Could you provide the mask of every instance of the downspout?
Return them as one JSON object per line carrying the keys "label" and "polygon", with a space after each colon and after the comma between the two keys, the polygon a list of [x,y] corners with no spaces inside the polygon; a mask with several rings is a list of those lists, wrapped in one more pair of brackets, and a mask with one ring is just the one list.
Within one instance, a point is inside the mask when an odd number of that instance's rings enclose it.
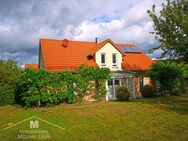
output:
{"label": "downspout", "polygon": [[135,75],[133,75],[133,98],[136,98],[136,94],[135,81]]}
{"label": "downspout", "polygon": [[107,79],[105,83],[106,85],[106,101],[110,100],[109,99],[108,94],[108,81]]}

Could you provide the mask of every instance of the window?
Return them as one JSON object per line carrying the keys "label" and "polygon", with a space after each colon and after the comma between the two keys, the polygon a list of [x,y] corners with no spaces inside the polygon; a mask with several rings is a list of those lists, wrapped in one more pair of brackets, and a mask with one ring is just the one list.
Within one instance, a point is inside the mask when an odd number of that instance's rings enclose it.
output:
{"label": "window", "polygon": [[115,85],[120,85],[120,81],[116,79],[115,81]]}
{"label": "window", "polygon": [[112,55],[112,62],[113,66],[117,66],[117,55],[118,54],[114,53]]}
{"label": "window", "polygon": [[101,66],[106,66],[106,56],[105,58],[106,54],[105,53],[101,53]]}
{"label": "window", "polygon": [[108,85],[111,86],[113,85],[113,80],[108,80]]}
{"label": "window", "polygon": [[114,81],[111,79],[112,80],[108,80],[108,86],[117,85],[115,86],[120,85],[120,80],[118,79],[114,79]]}

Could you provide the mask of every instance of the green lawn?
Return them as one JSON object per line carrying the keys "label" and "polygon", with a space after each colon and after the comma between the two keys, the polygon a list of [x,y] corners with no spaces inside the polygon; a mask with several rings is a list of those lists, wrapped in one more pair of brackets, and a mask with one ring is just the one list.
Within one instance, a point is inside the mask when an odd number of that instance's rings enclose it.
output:
{"label": "green lawn", "polygon": [[[26,121],[11,128],[4,130],[4,128],[15,124],[23,119],[28,118],[32,116],[36,116],[43,119],[58,125],[64,128],[63,130],[41,121],[39,121],[39,129],[43,130],[47,130],[50,136],[49,140],[58,141],[68,141],[66,140],[75,141],[86,141],[91,140],[96,141],[100,140],[111,141],[111,140],[116,141],[148,141],[163,141],[167,140],[174,141],[188,141],[188,96],[181,96],[177,97],[169,97],[149,99],[143,99],[135,100],[127,102],[104,102],[94,103],[76,104],[72,104],[59,105],[55,107],[45,108],[26,109],[16,106],[0,106],[0,129],[2,130],[0,133],[0,140],[2,141],[6,140],[11,141],[18,140],[17,136],[20,132],[20,129],[23,130],[29,129],[29,122],[31,121]],[[34,130],[39,130],[37,129],[31,129]]]}

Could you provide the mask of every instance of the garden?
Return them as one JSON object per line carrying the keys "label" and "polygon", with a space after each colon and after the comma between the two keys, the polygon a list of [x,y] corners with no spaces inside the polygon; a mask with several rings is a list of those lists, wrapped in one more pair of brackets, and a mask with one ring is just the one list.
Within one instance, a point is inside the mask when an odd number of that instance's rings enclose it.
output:
{"label": "garden", "polygon": [[[153,81],[153,85],[147,85],[142,88],[141,93],[144,98],[138,99],[132,99],[127,101],[129,97],[127,89],[120,87],[117,91],[118,101],[111,102],[103,100],[106,92],[104,82],[111,77],[109,69],[92,68],[83,65],[77,70],[71,72],[65,71],[53,73],[42,70],[33,70],[29,69],[23,70],[13,60],[1,60],[0,63],[0,110],[0,130],[1,128],[0,138],[6,141],[22,140],[29,137],[33,137],[33,131],[47,132],[48,136],[42,135],[50,140],[69,140],[73,141],[82,140],[138,140],[178,140],[188,140],[188,105],[187,82],[187,65],[173,62],[175,61],[160,61],[154,64],[147,75],[151,77]],[[29,126],[29,119],[33,118],[34,122],[39,119],[39,129],[32,129]],[[84,102],[84,96],[92,95],[96,102]],[[38,137],[31,140],[38,140]],[[23,132],[26,134],[23,137]],[[62,128],[62,130],[56,127]]]}
{"label": "garden", "polygon": [[[147,11],[153,23],[153,27],[154,31],[151,32],[155,37],[159,45],[149,50],[149,55],[157,50],[162,51],[161,60],[154,63],[149,71],[144,74],[152,79],[152,85],[146,85],[140,90],[143,98],[133,99],[129,99],[129,91],[124,87],[117,88],[117,101],[105,101],[104,99],[106,92],[104,82],[110,78],[110,70],[106,68],[95,68],[81,65],[80,68],[74,71],[50,72],[43,70],[35,70],[29,69],[23,70],[18,63],[12,60],[0,60],[0,140],[7,141],[14,141],[28,139],[36,141],[34,132],[39,131],[43,135],[47,132],[46,140],[60,141],[64,140],[69,141],[94,141],[98,140],[111,141],[164,141],[170,140],[177,141],[188,141],[188,47],[188,4],[187,0],[175,1],[167,0],[161,7],[159,12],[155,5]],[[92,96],[95,102],[84,102],[86,96]]]}
{"label": "garden", "polygon": [[[105,83],[106,80],[110,79],[110,70],[107,68],[98,68],[88,67],[84,65],[81,65],[80,68],[74,71],[50,72],[43,70],[34,70],[30,69],[22,70],[17,64],[17,63],[11,60],[6,61],[4,60],[0,60],[0,105],[4,105],[17,104],[27,108],[30,107],[46,107],[53,106],[64,103],[81,103],[85,101],[85,96],[91,96],[95,102],[105,100],[105,96],[106,92]],[[141,90],[141,95],[145,98],[157,97],[167,95],[176,95],[176,96],[185,94],[187,91],[188,65],[184,64],[176,63],[173,61],[159,61],[154,63],[150,70],[145,75],[151,77],[153,85],[145,85]],[[121,101],[125,101],[129,100],[130,95],[128,90],[124,87],[119,87],[116,92],[117,94],[117,100]]]}
{"label": "garden", "polygon": [[106,91],[104,83],[110,76],[110,70],[106,68],[101,69],[99,68],[88,67],[84,65],[80,66],[79,70],[71,71],[54,72],[50,72],[43,70],[34,70],[30,69],[22,70],[18,67],[16,62],[9,60],[7,61],[1,60],[1,85],[0,89],[1,93],[0,98],[0,105],[13,104],[18,104],[24,107],[34,107],[53,106],[62,103],[69,103],[82,102],[84,97],[93,94],[93,98],[97,101],[100,101],[105,95]]}

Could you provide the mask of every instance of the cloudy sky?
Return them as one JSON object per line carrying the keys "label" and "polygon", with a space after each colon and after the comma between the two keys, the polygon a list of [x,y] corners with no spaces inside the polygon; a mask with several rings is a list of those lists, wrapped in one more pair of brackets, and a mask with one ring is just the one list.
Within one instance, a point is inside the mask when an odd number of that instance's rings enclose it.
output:
{"label": "cloudy sky", "polygon": [[[66,38],[74,40],[94,41],[95,37],[100,37],[102,39],[110,38],[116,42],[123,43],[132,43],[136,44],[145,52],[149,49],[156,46],[158,44],[154,38],[149,32],[153,31],[152,26],[153,25],[151,20],[146,11],[151,8],[154,3],[159,7],[165,0],[0,0],[0,58],[7,59],[7,58],[17,60],[20,64],[29,63],[37,63],[38,59],[38,46],[40,38],[47,38],[62,39]],[[160,55],[160,50],[151,55],[151,57],[156,57]]]}

